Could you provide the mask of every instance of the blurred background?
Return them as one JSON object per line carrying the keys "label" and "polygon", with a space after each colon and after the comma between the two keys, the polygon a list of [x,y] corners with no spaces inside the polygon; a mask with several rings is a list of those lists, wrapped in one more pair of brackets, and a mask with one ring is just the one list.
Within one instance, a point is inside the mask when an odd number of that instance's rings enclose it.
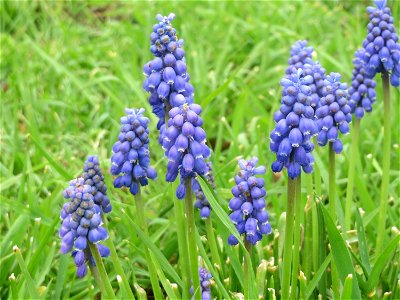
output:
{"label": "blurred background", "polygon": [[[130,195],[113,188],[109,172],[111,148],[119,133],[119,119],[124,113],[124,108],[145,108],[150,119],[152,164],[158,170],[158,179],[145,189],[146,208],[153,239],[170,261],[174,263],[177,248],[172,209],[171,186],[164,181],[166,164],[161,147],[157,143],[156,120],[147,101],[148,95],[141,89],[144,78],[141,67],[152,58],[149,38],[157,12],[167,16],[171,11],[177,15],[173,24],[184,43],[189,74],[195,90],[195,101],[203,106],[204,127],[213,150],[212,156],[220,201],[226,208],[238,156],[249,157],[256,154],[268,170],[275,157],[269,150],[269,134],[273,126],[272,114],[280,105],[280,80],[284,75],[292,43],[304,38],[315,50],[315,57],[327,71],[341,73],[343,81],[350,83],[354,52],[362,45],[368,21],[366,6],[373,4],[368,1],[250,2],[127,2],[107,1],[80,2],[70,1],[0,1],[1,30],[0,77],[1,101],[1,188],[1,249],[0,298],[7,297],[10,273],[21,273],[11,253],[12,245],[19,244],[35,280],[48,289],[48,297],[54,296],[56,288],[65,290],[63,295],[86,297],[88,290],[88,280],[75,281],[73,260],[59,260],[58,215],[63,202],[62,191],[71,179],[80,174],[86,155],[99,155],[114,209],[110,217],[110,226],[115,233],[120,257],[129,259],[128,268],[137,273],[143,286],[149,287],[148,274],[140,268],[144,257],[128,240],[130,227],[117,212],[132,200]],[[356,202],[370,215],[371,221],[365,230],[372,239],[374,212],[378,204],[382,157],[383,117],[380,78],[377,77],[378,97],[373,109],[361,122],[360,159],[357,163]],[[399,171],[399,91],[392,88],[393,109],[392,168],[389,220],[394,224],[398,223]],[[273,228],[285,207],[283,178],[269,171],[265,177]],[[343,138],[344,152],[337,157],[338,197],[345,193],[349,147],[352,139],[350,134]],[[327,149],[320,149],[317,159],[323,178],[327,179]],[[389,1],[394,17],[400,19],[399,1]],[[66,274],[62,281],[56,280],[59,271]]]}

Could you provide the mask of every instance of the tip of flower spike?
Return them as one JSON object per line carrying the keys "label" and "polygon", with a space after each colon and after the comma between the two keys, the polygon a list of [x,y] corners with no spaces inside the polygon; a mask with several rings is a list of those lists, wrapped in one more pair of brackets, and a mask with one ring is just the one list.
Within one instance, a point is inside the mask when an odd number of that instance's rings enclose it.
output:
{"label": "tip of flower spike", "polygon": [[383,9],[385,6],[386,8],[387,0],[375,0],[372,2],[374,2],[376,6],[380,9]]}
{"label": "tip of flower spike", "polygon": [[173,13],[171,13],[167,16],[162,16],[161,14],[157,14],[156,17],[157,20],[161,22],[163,22],[167,24],[174,20],[175,16],[175,14]]}

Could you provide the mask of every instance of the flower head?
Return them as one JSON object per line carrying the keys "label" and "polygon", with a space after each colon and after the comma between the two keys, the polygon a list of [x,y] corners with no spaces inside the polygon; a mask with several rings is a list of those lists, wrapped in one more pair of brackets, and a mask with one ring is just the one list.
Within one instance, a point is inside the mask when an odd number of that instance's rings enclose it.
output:
{"label": "flower head", "polygon": [[314,121],[314,109],[311,105],[312,101],[311,96],[311,86],[314,81],[313,77],[309,75],[304,76],[302,69],[298,69],[296,73],[288,75],[280,81],[283,88],[281,104],[280,110],[274,114],[274,118],[276,125],[270,135],[270,148],[272,152],[276,153],[277,159],[272,165],[273,172],[279,172],[285,167],[287,168],[289,177],[293,179],[300,175],[302,167],[304,172],[308,173],[312,172],[313,157],[311,153],[314,148],[311,137],[317,134],[318,129]]}
{"label": "flower head", "polygon": [[[211,207],[205,195],[196,179],[193,179],[193,184],[192,184],[195,194],[196,198],[195,207],[199,209],[200,211],[200,215],[202,219],[207,219],[210,215],[211,211]],[[212,168],[212,164],[211,162],[207,162],[206,164],[207,168],[207,172],[205,175],[205,177],[208,182],[215,191],[215,187],[216,188],[214,176]]]}
{"label": "flower head", "polygon": [[202,175],[207,174],[207,166],[204,160],[210,156],[210,150],[206,143],[206,132],[201,128],[203,121],[200,116],[201,110],[200,105],[183,103],[185,104],[171,109],[169,113],[168,129],[164,133],[163,146],[168,160],[166,180],[172,183],[180,173],[181,184],[177,188],[176,194],[179,199],[183,199],[186,193],[184,183],[185,178],[195,178],[197,174]]}
{"label": "flower head", "polygon": [[354,68],[352,72],[352,81],[351,85],[348,90],[349,98],[349,104],[352,113],[354,113],[357,118],[360,119],[364,116],[364,110],[368,112],[372,111],[372,105],[376,100],[376,93],[375,88],[376,84],[374,79],[371,79],[366,76],[365,65],[365,49],[362,48],[356,51],[353,61]]}
{"label": "flower head", "polygon": [[121,118],[121,127],[119,136],[117,141],[112,148],[113,154],[111,158],[112,165],[111,170],[111,174],[115,175],[119,175],[114,181],[114,185],[116,188],[127,187],[133,195],[137,194],[139,189],[139,185],[144,186],[148,184],[148,179],[155,179],[157,174],[155,170],[150,167],[150,157],[148,148],[149,140],[148,136],[149,132],[148,128],[149,119],[143,115],[145,110],[141,108],[142,109],[126,109],[125,111],[127,115]]}
{"label": "flower head", "polygon": [[152,107],[152,111],[158,116],[159,120],[157,127],[160,131],[159,142],[162,144],[165,127],[165,109],[169,110],[172,107],[178,107],[184,103],[193,103],[194,91],[193,87],[189,82],[190,78],[186,68],[185,52],[183,49],[183,39],[178,40],[176,32],[171,23],[175,16],[174,14],[170,14],[167,18],[157,14],[158,23],[153,26],[153,31],[150,37],[151,43],[150,49],[155,58],[144,65],[144,73],[146,77],[143,87],[147,92],[151,93],[149,100]]}
{"label": "flower head", "polygon": [[342,143],[338,136],[338,133],[347,134],[349,133],[349,124],[351,121],[351,109],[347,102],[347,84],[340,82],[341,75],[333,72],[325,78],[323,91],[324,97],[321,98],[320,105],[316,111],[315,114],[319,131],[317,139],[319,146],[325,146],[328,141],[333,143],[333,147],[336,153],[340,153],[342,150]]}
{"label": "flower head", "polygon": [[291,55],[288,61],[289,66],[286,70],[286,74],[289,75],[297,72],[298,69],[303,69],[305,64],[311,65],[314,63],[312,59],[312,54],[314,50],[312,46],[307,46],[308,42],[305,40],[299,40],[293,44],[291,48],[290,55]]}
{"label": "flower head", "polygon": [[85,185],[88,185],[92,187],[92,193],[95,204],[102,208],[103,213],[109,213],[112,209],[109,198],[107,196],[107,188],[104,181],[104,176],[101,171],[99,161],[97,156],[88,156],[84,166],[84,172],[81,177],[85,180]]}
{"label": "flower head", "polygon": [[392,85],[396,87],[399,86],[400,68],[400,45],[398,42],[398,36],[394,25],[393,24],[394,19],[392,17],[390,8],[386,6],[386,0],[376,0],[374,2],[377,7],[368,7],[367,12],[369,13],[370,21],[367,27],[368,29],[368,33],[366,38],[363,43],[363,46],[365,50],[365,69],[367,77],[372,78],[377,74],[375,73],[388,72],[390,75],[390,81]]}
{"label": "flower head", "polygon": [[77,277],[84,277],[87,271],[86,264],[89,260],[94,264],[89,247],[89,242],[96,244],[102,257],[109,256],[109,249],[105,246],[98,244],[101,241],[105,240],[108,236],[107,230],[102,227],[101,210],[99,206],[95,203],[92,193],[92,187],[85,184],[84,178],[79,178],[71,181],[69,186],[64,190],[63,194],[64,198],[70,200],[64,204],[60,215],[62,222],[61,227],[59,231],[59,235],[62,240],[61,245],[61,253],[65,254],[74,249],[72,253],[77,269]]}
{"label": "flower head", "polygon": [[[271,233],[271,226],[268,220],[268,214],[265,208],[265,198],[266,192],[264,186],[264,180],[257,175],[264,174],[266,170],[264,166],[256,166],[258,162],[258,158],[254,157],[252,159],[247,161],[242,159],[239,160],[239,165],[241,169],[235,179],[236,184],[232,189],[233,198],[229,201],[229,207],[232,212],[230,217],[240,235],[244,234],[247,241],[251,242],[254,245],[262,239],[263,235],[267,235]],[[231,245],[235,245],[239,242],[234,235],[230,235],[227,242]]]}
{"label": "flower head", "polygon": [[[210,280],[212,279],[212,275],[204,268],[200,267],[198,268],[199,274],[200,285],[201,293],[201,299],[204,300],[211,300],[212,298],[211,291],[211,287],[210,289],[211,284]],[[190,288],[190,292],[192,295],[194,294],[193,287]]]}

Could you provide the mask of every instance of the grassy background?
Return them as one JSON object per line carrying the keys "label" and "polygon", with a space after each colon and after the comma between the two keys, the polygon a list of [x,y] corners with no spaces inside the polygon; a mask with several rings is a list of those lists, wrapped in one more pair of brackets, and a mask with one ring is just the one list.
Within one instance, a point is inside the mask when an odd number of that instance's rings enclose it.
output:
{"label": "grassy background", "polygon": [[[117,235],[115,241],[121,258],[126,258],[125,268],[137,273],[142,286],[149,287],[148,274],[141,266],[144,262],[143,254],[139,248],[140,241],[130,239],[129,223],[122,219],[118,211],[133,200],[127,193],[113,189],[109,172],[111,149],[119,131],[119,121],[125,107],[145,107],[150,118],[152,163],[158,171],[158,179],[146,188],[146,211],[153,240],[171,262],[175,261],[177,247],[170,186],[164,182],[166,161],[156,139],[156,121],[147,102],[148,95],[141,88],[143,80],[142,65],[153,57],[149,49],[149,37],[156,14],[174,12],[177,17],[173,24],[185,44],[189,73],[196,92],[195,101],[203,106],[204,127],[214,152],[212,156],[220,200],[226,208],[236,166],[236,157],[258,155],[261,163],[269,167],[275,158],[269,151],[269,133],[273,127],[272,114],[279,106],[280,93],[279,80],[284,74],[291,45],[298,39],[307,39],[317,52],[317,58],[327,70],[341,73],[344,81],[350,82],[353,54],[363,41],[368,20],[365,8],[369,2],[232,2],[176,2],[170,3],[144,2],[130,3],[98,1],[89,3],[66,1],[44,2],[12,2],[0,1],[1,32],[0,76],[1,100],[1,224],[1,249],[0,298],[5,298],[9,289],[8,275],[15,273],[17,287],[23,287],[24,279],[11,251],[13,245],[18,243],[35,283],[47,287],[48,297],[56,297],[63,289],[63,296],[85,297],[92,293],[89,280],[76,280],[72,259],[59,259],[58,216],[63,200],[61,192],[69,180],[80,173],[87,155],[99,155],[106,178],[114,209],[110,219],[110,226]],[[380,82],[378,77],[378,99],[373,111],[361,121],[360,158],[357,163],[356,204],[365,210],[367,240],[373,256],[382,161],[383,111]],[[390,184],[390,206],[387,228],[398,225],[399,212],[399,91],[392,88],[392,168]],[[285,210],[284,180],[267,171],[266,188],[270,195],[267,199],[272,224],[275,229],[279,216]],[[344,151],[337,159],[338,193],[342,202],[346,191],[348,157],[351,135],[343,137]],[[323,179],[327,181],[327,149],[318,149],[319,163]],[[393,16],[400,16],[399,3],[392,2]],[[20,296],[27,296],[22,289]]]}

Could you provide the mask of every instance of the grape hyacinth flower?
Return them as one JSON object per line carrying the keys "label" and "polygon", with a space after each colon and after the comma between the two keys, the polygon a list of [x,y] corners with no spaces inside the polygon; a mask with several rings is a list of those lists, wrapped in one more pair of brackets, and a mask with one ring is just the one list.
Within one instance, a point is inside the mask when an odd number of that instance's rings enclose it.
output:
{"label": "grape hyacinth flower", "polygon": [[[267,235],[272,232],[270,223],[268,221],[268,214],[265,208],[265,198],[266,192],[264,186],[264,179],[257,177],[257,175],[264,174],[266,170],[264,166],[256,166],[258,162],[258,158],[254,157],[248,161],[240,159],[238,163],[241,169],[235,179],[236,184],[232,189],[233,198],[229,201],[229,207],[232,212],[230,217],[240,235],[244,234],[247,241],[254,245],[262,239],[263,235]],[[238,240],[234,235],[230,235],[227,242],[231,245],[238,245]]]}
{"label": "grape hyacinth flower", "polygon": [[[200,215],[202,219],[207,219],[210,215],[211,211],[211,207],[205,195],[196,179],[193,179],[193,190],[195,193],[196,198],[195,207],[199,209],[200,211]],[[212,168],[212,163],[207,161],[206,165],[208,170],[205,176],[206,179],[213,189],[214,191],[216,188],[215,181]]]}
{"label": "grape hyacinth flower", "polygon": [[86,161],[84,167],[84,172],[81,176],[85,181],[85,185],[88,185],[92,187],[92,193],[94,200],[95,204],[97,204],[101,208],[104,213],[109,213],[112,209],[109,198],[107,196],[107,187],[104,181],[104,176],[101,171],[99,161],[97,156],[89,156]]}
{"label": "grape hyacinth flower", "polygon": [[89,248],[89,242],[96,244],[100,254],[103,257],[108,257],[111,251],[105,246],[98,243],[108,238],[108,233],[102,226],[101,211],[100,207],[95,203],[92,193],[92,187],[85,184],[84,178],[79,178],[71,181],[69,187],[63,191],[63,196],[70,201],[64,204],[60,215],[62,222],[61,227],[59,231],[59,235],[62,240],[61,247],[61,253],[65,254],[69,252],[73,249],[72,255],[77,268],[76,275],[81,278],[85,276],[87,272],[86,262],[96,265],[94,261]]}
{"label": "grape hyacinth flower", "polygon": [[177,188],[176,195],[178,199],[183,199],[186,193],[184,181],[188,178],[192,179],[196,177],[196,174],[203,175],[207,173],[207,166],[204,160],[210,156],[210,150],[206,143],[206,132],[201,128],[203,121],[200,116],[201,110],[201,105],[184,103],[183,105],[171,109],[169,113],[168,128],[165,133],[163,141],[163,147],[166,153],[168,160],[166,179],[167,182],[173,182],[180,172],[180,184]]}
{"label": "grape hyacinth flower", "polygon": [[363,43],[363,46],[365,50],[365,69],[367,77],[372,78],[378,73],[386,72],[390,74],[390,82],[392,86],[397,87],[399,86],[400,69],[400,45],[398,42],[399,39],[394,26],[390,8],[386,6],[386,0],[375,0],[374,2],[377,7],[368,7],[367,11],[369,14],[370,21],[368,25],[368,34]]}
{"label": "grape hyacinth flower", "polygon": [[[210,279],[212,279],[212,275],[204,268],[200,267],[198,269],[200,281],[201,297],[202,300],[211,300],[212,298],[210,286],[211,284]],[[191,287],[190,292],[193,296],[193,287]]]}
{"label": "grape hyacinth flower", "polygon": [[319,146],[325,146],[328,142],[328,141],[333,143],[333,148],[336,153],[341,153],[343,146],[341,141],[338,136],[339,131],[343,134],[348,134],[350,129],[349,124],[352,120],[350,107],[347,103],[347,84],[339,82],[341,78],[340,74],[331,72],[324,81],[325,86],[324,86],[323,91],[324,97],[321,98],[320,105],[315,114],[317,121],[319,131],[317,139]]}
{"label": "grape hyacinth flower", "polygon": [[368,112],[372,112],[372,105],[376,100],[376,92],[375,90],[376,84],[375,80],[367,77],[365,69],[365,62],[364,62],[366,53],[364,48],[362,48],[356,51],[353,61],[354,68],[352,72],[352,81],[351,85],[348,90],[349,98],[349,104],[351,111],[355,115],[357,119],[361,119],[364,115],[364,111]]}
{"label": "grape hyacinth flower", "polygon": [[159,22],[153,26],[153,31],[150,36],[151,44],[150,50],[156,58],[145,64],[144,71],[146,78],[143,85],[144,90],[150,93],[149,102],[152,107],[152,111],[156,114],[159,119],[157,126],[160,132],[159,142],[162,144],[165,127],[165,117],[171,107],[178,107],[185,103],[193,104],[194,91],[193,87],[189,82],[190,78],[186,68],[185,52],[183,49],[183,40],[178,38],[176,34],[176,30],[172,27],[171,23],[176,16],[172,13],[165,17],[158,15],[156,17]]}
{"label": "grape hyacinth flower", "polygon": [[285,167],[287,168],[289,177],[293,179],[299,176],[302,168],[304,172],[311,173],[314,167],[312,167],[314,160],[311,152],[315,148],[310,138],[317,133],[318,129],[314,121],[314,110],[311,104],[311,90],[310,86],[314,80],[310,75],[304,76],[302,69],[298,69],[296,73],[289,75],[281,80],[281,86],[283,87],[281,105],[280,110],[274,113],[274,118],[276,125],[270,135],[270,148],[272,152],[276,153],[277,159],[272,165],[273,172],[279,172]]}
{"label": "grape hyacinth flower", "polygon": [[157,174],[155,170],[150,167],[150,156],[148,147],[149,141],[148,135],[149,133],[148,127],[149,119],[142,114],[146,111],[142,108],[140,109],[124,109],[127,115],[121,118],[121,127],[119,136],[117,141],[112,148],[113,154],[111,158],[111,174],[115,175],[119,175],[114,181],[114,187],[118,188],[127,187],[133,195],[137,194],[139,189],[139,185],[144,186],[148,184],[148,179],[155,179]]}

